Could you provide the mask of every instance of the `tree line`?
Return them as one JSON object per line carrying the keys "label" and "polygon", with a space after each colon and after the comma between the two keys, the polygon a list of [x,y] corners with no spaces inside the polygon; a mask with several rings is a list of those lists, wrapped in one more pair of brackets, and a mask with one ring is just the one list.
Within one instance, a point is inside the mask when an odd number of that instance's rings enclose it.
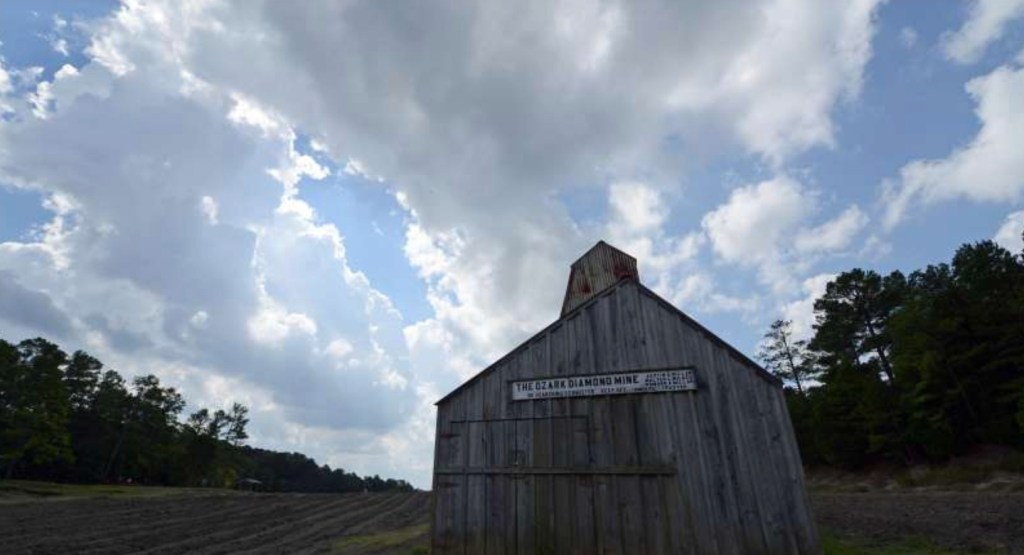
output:
{"label": "tree line", "polygon": [[35,338],[13,344],[0,338],[0,477],[82,483],[128,482],[153,485],[231,487],[244,478],[261,482],[263,489],[278,491],[333,492],[412,490],[412,486],[403,480],[367,477],[322,465],[302,454],[277,452],[245,446],[248,408],[235,402],[229,410],[199,409],[185,416],[186,401],[175,388],[164,386],[155,375],[140,376],[128,382],[114,370],[106,369],[99,360],[80,350],[69,355],[47,339]]}
{"label": "tree line", "polygon": [[794,339],[791,321],[777,320],[772,324],[758,354],[767,369],[784,380],[790,414],[805,464],[855,468],[878,461],[912,464],[943,461],[986,443],[1024,449],[1024,254],[1014,254],[989,240],[960,246],[950,262],[931,265],[906,275],[898,271],[883,276],[871,270],[855,269],[840,274],[828,284],[824,294],[814,302],[813,336],[805,340]]}

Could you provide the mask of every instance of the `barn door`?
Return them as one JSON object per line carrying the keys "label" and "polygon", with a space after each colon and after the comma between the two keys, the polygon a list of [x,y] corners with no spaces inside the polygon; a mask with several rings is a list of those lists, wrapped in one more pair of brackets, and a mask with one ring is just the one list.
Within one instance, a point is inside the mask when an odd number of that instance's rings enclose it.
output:
{"label": "barn door", "polygon": [[515,492],[515,515],[517,536],[513,553],[583,554],[596,552],[596,542],[593,477],[590,473],[593,463],[590,418],[582,416],[540,417],[516,421],[516,443],[513,455],[514,468],[510,469],[510,476]]}
{"label": "barn door", "polygon": [[[438,467],[435,471],[435,494],[436,504],[433,541],[434,553],[498,553],[509,555],[520,553],[592,553],[593,531],[591,480],[585,476],[581,487],[576,487],[577,471],[591,465],[588,417],[583,416],[450,422],[447,430],[438,431]],[[581,515],[582,524],[575,521]]]}
{"label": "barn door", "polygon": [[565,553],[669,553],[664,540],[666,526],[674,525],[662,507],[666,480],[672,481],[673,461],[650,443],[656,442],[651,425],[638,416],[637,404],[628,397],[594,399],[589,414],[450,423],[450,429],[438,433],[437,504],[434,540],[435,553],[500,553],[504,554]]}

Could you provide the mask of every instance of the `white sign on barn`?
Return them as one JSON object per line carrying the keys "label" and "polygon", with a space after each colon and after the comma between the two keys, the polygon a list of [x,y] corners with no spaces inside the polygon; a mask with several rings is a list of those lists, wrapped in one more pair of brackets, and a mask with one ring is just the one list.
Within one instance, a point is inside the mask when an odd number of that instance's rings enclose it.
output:
{"label": "white sign on barn", "polygon": [[518,381],[512,382],[512,399],[516,401],[539,399],[661,392],[688,391],[697,390],[693,369],[672,369],[670,370],[630,372],[624,373],[562,377]]}

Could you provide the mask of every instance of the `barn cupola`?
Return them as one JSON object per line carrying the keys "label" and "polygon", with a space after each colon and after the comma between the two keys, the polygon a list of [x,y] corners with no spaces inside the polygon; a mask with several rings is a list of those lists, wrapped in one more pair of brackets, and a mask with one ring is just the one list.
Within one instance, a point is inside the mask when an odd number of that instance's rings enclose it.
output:
{"label": "barn cupola", "polygon": [[637,259],[600,240],[597,244],[571,265],[570,274],[561,312],[562,317],[577,307],[624,279],[638,280]]}

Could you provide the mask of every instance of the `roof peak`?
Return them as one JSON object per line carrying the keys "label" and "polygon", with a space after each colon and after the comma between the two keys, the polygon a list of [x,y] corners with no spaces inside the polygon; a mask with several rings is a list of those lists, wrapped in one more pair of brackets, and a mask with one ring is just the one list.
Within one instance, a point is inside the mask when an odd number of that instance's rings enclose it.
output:
{"label": "roof peak", "polygon": [[589,255],[596,250],[603,247],[636,261],[636,258],[622,250],[614,246],[602,239],[598,241],[571,264],[572,267],[578,264]]}
{"label": "roof peak", "polygon": [[636,258],[602,240],[600,240],[571,265],[569,278],[561,312],[563,316],[599,293],[624,279],[631,279],[639,281]]}

